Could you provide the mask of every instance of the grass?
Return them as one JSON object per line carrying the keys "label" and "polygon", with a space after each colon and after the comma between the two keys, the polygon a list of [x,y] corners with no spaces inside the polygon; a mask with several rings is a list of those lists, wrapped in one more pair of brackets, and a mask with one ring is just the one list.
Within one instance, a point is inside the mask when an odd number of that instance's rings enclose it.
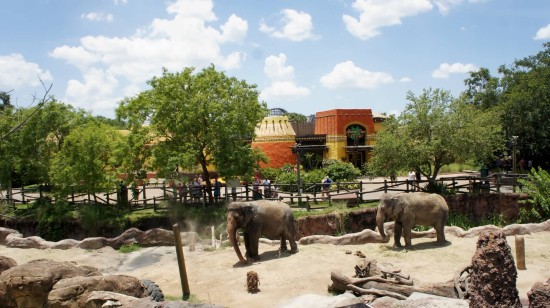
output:
{"label": "grass", "polygon": [[137,244],[130,244],[126,245],[123,245],[117,250],[121,253],[129,253],[140,250],[141,248],[142,247]]}
{"label": "grass", "polygon": [[332,202],[332,206],[328,206],[328,201],[323,201],[314,206],[324,207],[322,208],[309,211],[294,211],[294,217],[297,218],[309,216],[323,215],[330,214],[346,214],[350,212],[356,211],[362,208],[376,208],[379,202],[371,202],[358,204],[360,205],[356,207],[348,207],[346,202]]}

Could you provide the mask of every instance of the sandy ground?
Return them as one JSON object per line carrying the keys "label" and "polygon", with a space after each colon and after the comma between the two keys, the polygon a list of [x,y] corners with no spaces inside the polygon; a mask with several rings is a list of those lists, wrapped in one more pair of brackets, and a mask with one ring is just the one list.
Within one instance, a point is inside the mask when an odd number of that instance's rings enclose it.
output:
{"label": "sandy ground", "polygon": [[[192,253],[187,246],[183,248],[190,289],[194,299],[198,299],[203,303],[209,303],[230,307],[281,307],[292,298],[306,294],[330,295],[326,287],[331,283],[330,271],[340,271],[349,276],[354,275],[354,267],[360,259],[354,252],[361,251],[370,259],[374,259],[381,263],[389,263],[420,282],[441,282],[451,280],[456,270],[470,264],[476,246],[477,238],[458,238],[447,234],[450,244],[444,247],[438,247],[433,244],[434,239],[413,239],[413,251],[396,250],[389,244],[369,244],[346,246],[339,246],[324,244],[302,245],[298,254],[291,255],[284,253],[280,256],[275,245],[261,244],[260,249],[261,261],[247,266],[239,266],[234,250],[230,247],[212,250],[199,246]],[[0,245],[0,255],[9,256],[21,264],[34,259],[46,258],[58,261],[73,261],[80,265],[89,265],[97,267],[106,274],[126,274],[143,279],[151,279],[158,284],[169,299],[180,299],[182,294],[175,247],[153,247],[126,254],[119,253],[109,247],[94,251],[75,248],[66,250],[52,249],[45,250],[9,248]],[[527,293],[535,282],[550,279],[550,231],[525,235],[526,261],[527,270],[518,271],[517,287],[523,303],[527,305]],[[249,294],[246,289],[246,274],[250,270],[258,273],[261,291],[256,294]],[[507,240],[515,257],[515,237],[508,237]],[[352,254],[345,253],[352,250]]]}

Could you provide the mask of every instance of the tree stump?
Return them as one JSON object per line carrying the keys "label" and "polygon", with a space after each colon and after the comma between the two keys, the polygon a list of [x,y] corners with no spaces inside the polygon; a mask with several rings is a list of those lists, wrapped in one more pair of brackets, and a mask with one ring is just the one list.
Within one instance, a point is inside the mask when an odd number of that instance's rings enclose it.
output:
{"label": "tree stump", "polygon": [[259,279],[258,274],[254,271],[250,271],[248,272],[247,273],[247,291],[250,293],[256,293],[260,291],[258,287],[259,285]]}

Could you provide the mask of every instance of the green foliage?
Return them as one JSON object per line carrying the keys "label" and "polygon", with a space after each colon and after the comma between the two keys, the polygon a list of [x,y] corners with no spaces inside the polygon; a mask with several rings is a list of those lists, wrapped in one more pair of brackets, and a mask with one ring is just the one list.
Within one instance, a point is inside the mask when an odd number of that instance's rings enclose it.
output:
{"label": "green foliage", "polygon": [[453,195],[456,193],[455,192],[449,185],[444,183],[440,181],[431,181],[426,184],[425,185],[420,187],[421,191],[429,193],[435,193],[443,195]]}
{"label": "green foliage", "polygon": [[489,225],[493,225],[499,227],[503,227],[507,225],[507,223],[504,218],[503,214],[496,215],[492,215],[477,222],[472,221],[467,215],[450,212],[446,224],[448,226],[454,226],[462,228],[464,230],[468,230],[475,227]]}
{"label": "green foliage", "polygon": [[289,120],[289,122],[303,123],[307,122],[307,118],[305,115],[291,112],[286,114]]}
{"label": "green foliage", "polygon": [[495,115],[492,111],[481,111],[459,99],[454,99],[449,91],[427,89],[419,96],[415,96],[412,92],[408,93],[407,98],[410,102],[405,108],[404,112],[396,119],[389,118],[384,125],[385,129],[377,135],[377,144],[369,168],[369,173],[382,176],[391,176],[396,174],[401,170],[412,168],[418,168],[423,175],[432,180],[436,178],[442,166],[471,159],[478,161],[485,161],[492,160],[494,152],[502,146],[501,128],[498,122],[494,121]]}
{"label": "green foliage", "polygon": [[525,157],[530,157],[537,161],[546,161],[550,152],[550,112],[550,88],[547,83],[550,78],[550,42],[545,42],[542,50],[535,55],[517,60],[510,66],[501,66],[498,72],[502,75],[501,82],[502,93],[500,99],[501,118],[508,140],[513,136],[518,136],[518,152]]}
{"label": "green foliage", "polygon": [[[153,167],[168,175],[178,166],[193,171],[199,166],[208,189],[210,185],[208,168],[211,164],[215,165],[220,175],[227,178],[250,175],[259,169],[259,162],[266,162],[266,156],[258,149],[253,149],[249,141],[254,138],[256,124],[267,114],[266,104],[258,102],[259,92],[254,85],[249,85],[245,81],[226,76],[224,72],[218,72],[213,65],[195,73],[193,68],[186,68],[180,73],[169,73],[165,68],[161,77],[155,77],[147,83],[152,87],[149,91],[140,93],[137,97],[125,99],[116,111],[118,117],[128,122],[132,133],[140,131],[140,135],[130,147],[133,161],[144,163],[147,159],[143,154],[154,156]],[[139,148],[143,147],[147,136],[156,142],[151,153],[141,153]],[[146,122],[150,123],[147,132],[141,132]],[[133,168],[137,168],[138,163],[134,163]],[[212,201],[211,190],[208,190]]]}
{"label": "green foliage", "polygon": [[352,165],[354,164],[344,162],[337,160],[327,160],[323,162],[324,172],[331,178],[333,182],[338,182],[353,181],[357,179],[361,174],[359,170]]}
{"label": "green foliage", "polygon": [[127,225],[127,219],[125,219],[125,215],[129,212],[128,210],[120,207],[112,207],[93,204],[88,204],[84,205],[81,205],[76,208],[76,215],[79,222],[87,233],[92,234],[97,234],[100,229],[109,229],[118,232],[123,232]]}
{"label": "green foliage", "polygon": [[64,202],[59,202],[55,204],[37,202],[33,204],[32,208],[28,214],[37,220],[37,231],[39,235],[46,240],[51,241],[58,241],[66,238],[67,234],[72,230],[70,226],[73,219],[73,214],[72,210],[68,204]]}
{"label": "green foliage", "polygon": [[279,174],[280,172],[281,174],[281,170],[276,168],[266,167],[261,170],[261,174],[263,178],[267,178],[271,180],[276,180]]}
{"label": "green foliage", "polygon": [[130,244],[125,244],[119,247],[118,251],[124,254],[129,253],[140,250],[141,248],[142,247],[137,244],[134,243]]}
{"label": "green foliage", "polygon": [[93,122],[89,122],[74,129],[65,139],[61,151],[52,159],[51,170],[51,180],[57,192],[62,196],[66,196],[74,190],[89,193],[95,196],[96,193],[108,191],[112,189],[117,179],[118,171],[116,167],[121,160],[120,156],[124,155],[121,145],[124,137],[115,130],[103,124],[98,124]]}
{"label": "green foliage", "polygon": [[529,216],[531,216],[538,220],[544,220],[550,218],[550,174],[539,166],[538,170],[532,168],[528,175],[528,179],[519,179],[520,184],[523,185],[522,191],[529,196],[528,200],[520,202],[533,204],[533,206],[529,212]]}

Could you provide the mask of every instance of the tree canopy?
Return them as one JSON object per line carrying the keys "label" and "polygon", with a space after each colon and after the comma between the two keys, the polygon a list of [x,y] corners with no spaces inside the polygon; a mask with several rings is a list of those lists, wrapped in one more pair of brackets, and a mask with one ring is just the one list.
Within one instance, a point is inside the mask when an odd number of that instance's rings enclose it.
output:
{"label": "tree canopy", "polygon": [[369,165],[369,170],[372,174],[384,176],[394,176],[398,171],[408,169],[419,170],[423,175],[432,180],[436,178],[442,166],[450,163],[471,160],[481,163],[492,160],[493,152],[503,144],[498,121],[494,121],[494,115],[490,112],[481,112],[471,105],[466,104],[462,99],[454,99],[449,91],[438,89],[425,89],[421,95],[417,96],[409,92],[406,98],[411,102],[405,106],[404,112],[396,118],[390,117],[384,125],[385,129],[377,135],[377,141],[373,157]]}
{"label": "tree canopy", "polygon": [[[142,136],[150,136],[149,142],[157,143],[151,153],[154,157],[153,165],[167,174],[179,167],[192,171],[199,167],[205,181],[212,202],[208,167],[214,164],[220,175],[228,177],[251,174],[259,167],[257,162],[265,160],[259,151],[252,149],[250,142],[254,137],[256,124],[267,114],[266,104],[258,101],[259,93],[255,86],[216,70],[213,65],[195,73],[193,68],[187,68],[177,73],[171,73],[164,69],[161,77],[154,77],[148,83],[152,88],[122,102],[116,111],[119,118],[127,120],[132,132],[143,130],[146,124],[147,134],[142,133]],[[133,147],[142,147],[146,145],[133,144]],[[145,161],[144,156],[140,160]]]}

